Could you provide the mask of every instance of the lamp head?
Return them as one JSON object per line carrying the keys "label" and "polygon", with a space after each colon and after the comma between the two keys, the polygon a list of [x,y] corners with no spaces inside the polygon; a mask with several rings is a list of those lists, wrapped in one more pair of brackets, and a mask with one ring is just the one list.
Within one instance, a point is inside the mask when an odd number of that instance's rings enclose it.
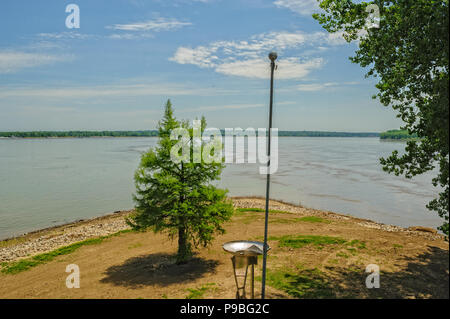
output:
{"label": "lamp head", "polygon": [[277,53],[275,52],[270,52],[269,54],[269,58],[273,63],[277,58]]}

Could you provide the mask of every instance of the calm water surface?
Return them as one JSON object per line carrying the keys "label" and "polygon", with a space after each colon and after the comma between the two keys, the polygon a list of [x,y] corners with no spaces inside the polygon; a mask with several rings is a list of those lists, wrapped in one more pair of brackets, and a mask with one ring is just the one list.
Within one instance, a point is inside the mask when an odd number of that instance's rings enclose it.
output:
{"label": "calm water surface", "polygon": [[[90,138],[86,139],[0,139],[0,239],[9,237],[33,230],[100,215],[133,207],[131,195],[134,191],[133,174],[138,165],[141,152],[156,145],[157,138]],[[431,175],[420,176],[412,180],[387,174],[381,170],[378,159],[391,153],[394,149],[403,150],[404,143],[383,142],[376,138],[332,138],[284,137],[279,139],[279,170],[271,178],[271,197],[314,208],[334,211],[385,223],[403,226],[420,225],[434,227],[441,224],[439,217],[425,208],[426,203],[438,192],[431,184]],[[259,164],[228,164],[219,185],[228,188],[232,196],[254,195],[265,196],[265,176],[259,174]]]}

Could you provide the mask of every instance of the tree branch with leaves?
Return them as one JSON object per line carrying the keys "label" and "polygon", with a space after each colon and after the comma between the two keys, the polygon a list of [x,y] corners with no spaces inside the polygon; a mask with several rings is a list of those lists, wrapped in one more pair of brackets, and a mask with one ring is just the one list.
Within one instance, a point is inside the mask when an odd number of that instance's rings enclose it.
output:
{"label": "tree branch with leaves", "polygon": [[[402,0],[363,2],[347,0],[321,0],[320,7],[326,12],[312,15],[330,33],[341,32],[347,42],[358,41],[358,49],[350,60],[369,70],[365,77],[372,76],[379,79],[376,85],[378,92],[373,98],[378,98],[382,104],[393,108],[405,124],[401,127],[411,134],[417,134],[417,139],[407,141],[403,156],[396,151],[389,157],[380,159],[384,171],[409,178],[438,168],[438,172],[431,182],[440,189],[438,196],[428,204],[427,208],[438,213],[445,221],[439,229],[448,236],[449,202],[449,21],[449,0]],[[380,14],[379,28],[365,28],[368,15],[366,9],[369,4],[377,4]]]}

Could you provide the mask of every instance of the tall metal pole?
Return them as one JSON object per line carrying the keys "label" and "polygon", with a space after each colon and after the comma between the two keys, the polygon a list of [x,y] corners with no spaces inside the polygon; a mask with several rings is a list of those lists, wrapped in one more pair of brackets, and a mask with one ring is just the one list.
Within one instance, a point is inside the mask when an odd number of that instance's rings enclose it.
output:
{"label": "tall metal pole", "polygon": [[268,146],[267,153],[268,157],[267,168],[266,196],[265,211],[265,223],[264,236],[263,259],[262,282],[262,287],[261,298],[264,299],[265,297],[266,268],[267,260],[267,248],[268,228],[269,206],[269,199],[270,177],[270,166],[271,144],[272,115],[273,105],[273,81],[274,77],[275,61],[277,58],[277,53],[272,51],[269,55],[269,59],[271,60],[271,69],[270,92],[269,122],[268,141]]}

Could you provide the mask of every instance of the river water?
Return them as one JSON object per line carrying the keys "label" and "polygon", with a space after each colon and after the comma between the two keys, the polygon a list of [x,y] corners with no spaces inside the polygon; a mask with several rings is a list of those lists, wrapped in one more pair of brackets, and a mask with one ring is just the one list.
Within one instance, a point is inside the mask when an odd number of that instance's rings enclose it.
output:
{"label": "river water", "polygon": [[[132,196],[134,189],[133,174],[138,165],[141,153],[156,144],[158,138],[75,138],[71,139],[0,139],[0,239],[17,235],[30,231],[82,219],[90,218],[133,207]],[[395,149],[404,150],[404,143],[381,141],[377,138],[282,137],[278,140],[279,169],[271,178],[271,198],[279,199],[308,207],[333,211],[394,225],[405,226],[419,225],[433,227],[442,223],[436,213],[428,211],[424,206],[439,192],[431,184],[431,173],[409,180],[382,172],[378,158],[389,155]],[[228,188],[232,196],[265,195],[265,175],[259,175],[260,164],[228,164],[218,185]]]}

